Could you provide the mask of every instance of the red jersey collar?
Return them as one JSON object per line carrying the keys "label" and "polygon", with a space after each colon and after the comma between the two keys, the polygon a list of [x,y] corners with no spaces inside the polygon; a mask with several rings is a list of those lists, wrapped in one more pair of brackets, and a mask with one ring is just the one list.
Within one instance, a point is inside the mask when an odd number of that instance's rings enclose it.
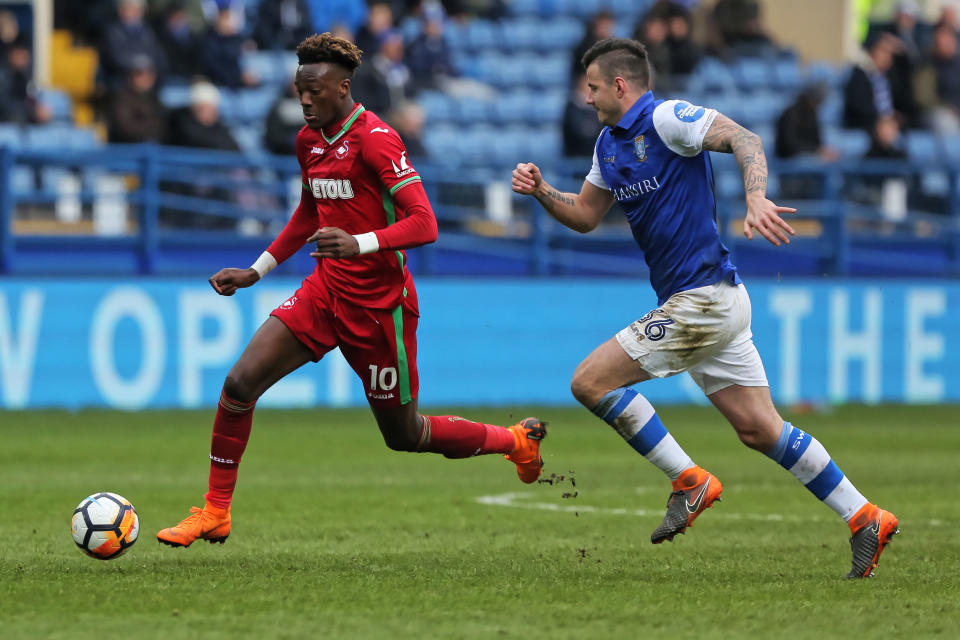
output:
{"label": "red jersey collar", "polygon": [[332,137],[328,137],[325,132],[321,129],[321,134],[325,141],[331,145],[343,135],[347,132],[354,122],[365,109],[362,104],[356,103],[353,109],[347,117],[338,125],[336,125],[336,132]]}

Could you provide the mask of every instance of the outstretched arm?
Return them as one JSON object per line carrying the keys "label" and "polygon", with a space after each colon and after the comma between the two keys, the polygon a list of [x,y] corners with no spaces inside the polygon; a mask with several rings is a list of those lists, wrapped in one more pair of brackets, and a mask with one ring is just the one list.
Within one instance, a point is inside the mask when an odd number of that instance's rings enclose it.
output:
{"label": "outstretched arm", "polygon": [[538,167],[531,163],[519,163],[512,173],[512,186],[515,192],[526,195],[533,195],[554,218],[566,226],[581,233],[586,233],[596,228],[613,203],[613,198],[610,192],[585,181],[579,194],[560,192],[543,179]]}
{"label": "outstretched arm", "polygon": [[703,139],[702,148],[706,150],[733,154],[743,175],[746,195],[747,213],[744,223],[744,235],[752,241],[754,229],[775,246],[789,242],[789,236],[795,233],[791,226],[780,217],[780,213],[795,213],[797,209],[778,206],[766,198],[768,174],[767,164],[760,137],[723,115],[718,114]]}

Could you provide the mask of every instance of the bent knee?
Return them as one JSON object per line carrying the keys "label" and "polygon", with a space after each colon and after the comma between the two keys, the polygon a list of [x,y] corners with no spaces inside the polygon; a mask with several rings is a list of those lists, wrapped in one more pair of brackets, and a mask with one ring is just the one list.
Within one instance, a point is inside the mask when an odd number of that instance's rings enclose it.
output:
{"label": "bent knee", "polygon": [[415,452],[419,443],[419,438],[405,433],[399,434],[383,434],[384,441],[387,447],[393,451],[406,452]]}
{"label": "bent knee", "polygon": [[605,394],[611,390],[604,389],[588,374],[579,369],[574,374],[570,384],[571,393],[582,405],[591,410],[600,402]]}
{"label": "bent knee", "polygon": [[231,371],[227,376],[223,385],[223,392],[230,398],[239,402],[249,403],[257,400],[259,396],[256,386],[251,382],[247,376]]}
{"label": "bent knee", "polygon": [[745,422],[735,426],[738,437],[743,444],[752,449],[762,452],[766,452],[772,449],[777,443],[779,434],[767,424],[761,423]]}

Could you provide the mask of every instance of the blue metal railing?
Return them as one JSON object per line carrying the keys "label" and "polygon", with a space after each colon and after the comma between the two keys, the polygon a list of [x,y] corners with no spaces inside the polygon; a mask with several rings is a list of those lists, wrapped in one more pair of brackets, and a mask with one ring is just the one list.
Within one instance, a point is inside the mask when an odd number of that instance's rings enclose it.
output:
{"label": "blue metal railing", "polygon": [[[89,151],[44,151],[0,149],[0,273],[112,273],[167,274],[201,271],[248,262],[273,238],[290,215],[298,193],[299,169],[294,158],[161,147],[154,145],[112,145]],[[771,162],[771,184],[805,175],[812,185],[795,204],[799,210],[797,225],[812,229],[794,239],[789,253],[777,252],[763,240],[745,241],[736,222],[743,216],[744,205],[736,167],[724,159],[715,163],[718,188],[718,226],[737,263],[752,272],[812,275],[960,275],[960,166],[926,167],[899,160],[825,164],[813,161]],[[531,198],[512,197],[512,213],[491,222],[485,199],[490,182],[509,182],[510,169],[450,167],[423,161],[417,164],[441,227],[440,241],[410,254],[419,274],[598,274],[635,275],[646,268],[623,220],[612,212],[600,229],[583,236],[556,224]],[[52,170],[74,174],[81,184],[77,199],[89,210],[99,199],[94,177],[103,173],[122,177],[127,186],[122,198],[131,211],[127,232],[117,236],[65,235],[17,230],[13,223],[39,207],[48,216],[62,194],[46,180],[34,179],[29,188],[15,182]],[[866,192],[877,193],[879,182],[892,176],[917,184],[932,171],[943,175],[935,204],[938,214],[912,208],[902,223],[885,220],[875,205],[858,203],[849,196],[856,186],[867,183]],[[561,189],[579,191],[589,159],[558,159],[541,167],[550,180]],[[312,266],[304,251],[281,268],[296,274]],[[252,223],[256,232],[241,234],[234,230],[240,219]],[[772,198],[782,204],[792,204],[773,193]]]}

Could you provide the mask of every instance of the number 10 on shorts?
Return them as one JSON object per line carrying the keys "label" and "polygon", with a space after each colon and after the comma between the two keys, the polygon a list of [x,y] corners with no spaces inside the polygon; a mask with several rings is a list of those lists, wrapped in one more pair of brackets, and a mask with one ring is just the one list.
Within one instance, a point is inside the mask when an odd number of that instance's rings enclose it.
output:
{"label": "number 10 on shorts", "polygon": [[376,365],[369,365],[370,375],[370,391],[376,391],[380,390],[389,391],[396,387],[397,381],[397,372],[395,367],[385,367],[381,369]]}

